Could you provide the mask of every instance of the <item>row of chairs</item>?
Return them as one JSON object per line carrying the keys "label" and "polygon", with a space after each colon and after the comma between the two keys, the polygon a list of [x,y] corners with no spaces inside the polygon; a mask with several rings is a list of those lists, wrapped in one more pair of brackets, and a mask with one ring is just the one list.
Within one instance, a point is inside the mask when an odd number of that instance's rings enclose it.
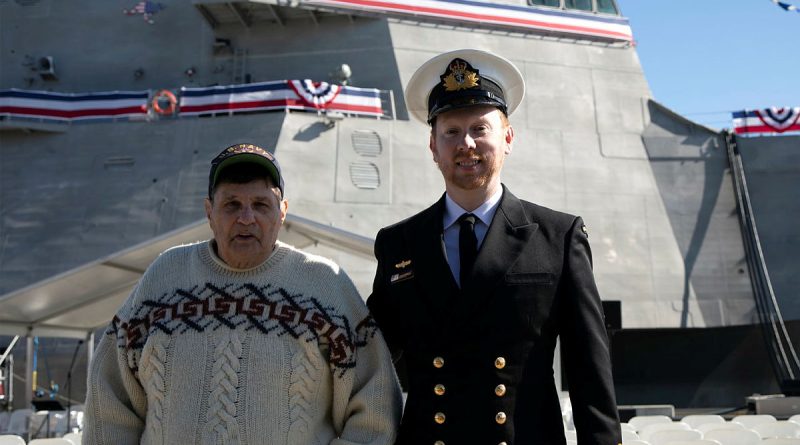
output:
{"label": "row of chairs", "polygon": [[[61,438],[55,438],[33,439],[27,445],[81,445],[81,437],[80,433],[69,433]],[[0,445],[26,445],[26,443],[20,436],[14,435],[0,435]]]}
{"label": "row of chairs", "polygon": [[33,411],[29,409],[19,409],[14,411],[4,411],[0,412],[0,434],[4,434],[27,435],[31,415]]}
{"label": "row of chairs", "polygon": [[61,436],[69,432],[83,430],[83,405],[72,407],[68,428],[66,411],[36,412],[30,409],[19,409],[12,411],[0,411],[0,435],[12,435],[34,439],[44,437]]}
{"label": "row of chairs", "polygon": [[[717,415],[691,415],[683,418],[678,423],[666,416],[641,416],[632,418],[629,422],[623,424],[623,445],[663,445],[686,441],[706,441],[710,440],[722,445],[764,445],[765,440],[781,439],[785,445],[792,443],[800,444],[800,416],[796,416],[788,421],[778,421],[775,417],[767,415],[748,415],[736,416],[729,422]],[[694,445],[711,445],[700,442]]]}
{"label": "row of chairs", "polygon": [[[707,439],[690,439],[686,440],[678,440],[669,442],[669,445],[724,445],[726,444],[717,440]],[[800,445],[800,439],[794,438],[772,438],[759,441],[759,445]],[[649,442],[640,440],[632,440],[627,442],[623,442],[623,445],[653,445]],[[577,441],[568,441],[568,445],[576,445]]]}
{"label": "row of chairs", "polygon": [[[774,416],[766,414],[746,414],[732,417],[731,422],[743,425],[747,428],[751,428],[758,425],[778,422]],[[725,423],[726,421],[722,416],[710,414],[712,415],[688,415],[681,418],[680,422],[688,424],[692,428],[696,428],[706,424]],[[657,423],[668,423],[672,422],[672,418],[661,415],[648,415],[646,416],[636,416],[630,419],[627,423],[635,429],[633,430],[638,430],[647,425]],[[788,421],[795,423],[800,424],[800,414],[789,417]]]}
{"label": "row of chairs", "polygon": [[708,433],[704,434],[696,430],[666,430],[653,433],[646,440],[642,439],[623,439],[623,445],[677,445],[677,443],[692,442],[701,441],[694,445],[704,445],[704,443],[711,442],[717,445],[764,445],[767,440],[771,443],[782,442],[786,445],[792,444],[800,445],[800,437],[775,437],[763,438],[751,430],[714,430]]}

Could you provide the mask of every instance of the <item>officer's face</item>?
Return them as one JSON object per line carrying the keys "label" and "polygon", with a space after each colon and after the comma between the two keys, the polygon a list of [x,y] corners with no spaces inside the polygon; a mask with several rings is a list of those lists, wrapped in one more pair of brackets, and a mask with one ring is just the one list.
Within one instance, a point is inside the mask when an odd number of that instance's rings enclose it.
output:
{"label": "officer's face", "polygon": [[213,231],[219,257],[231,267],[243,269],[255,267],[267,259],[273,250],[281,226],[285,218],[288,205],[286,200],[281,200],[279,191],[265,180],[259,179],[244,184],[222,183],[217,186],[212,200],[206,200],[205,207],[210,226]]}
{"label": "officer's face", "polygon": [[511,151],[511,145],[514,135],[512,128],[501,111],[491,106],[475,106],[448,111],[437,116],[430,136],[430,148],[434,159],[443,175],[448,190],[458,189],[462,191],[479,190],[493,190],[499,186],[500,174],[505,158]]}

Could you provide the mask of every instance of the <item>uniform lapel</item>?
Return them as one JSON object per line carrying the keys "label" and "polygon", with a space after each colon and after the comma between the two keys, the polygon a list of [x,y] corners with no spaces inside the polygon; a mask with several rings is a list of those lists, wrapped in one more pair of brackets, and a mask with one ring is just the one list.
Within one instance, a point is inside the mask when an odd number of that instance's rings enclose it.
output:
{"label": "uniform lapel", "polygon": [[415,224],[408,224],[405,238],[413,245],[413,255],[418,266],[415,273],[418,278],[420,288],[425,295],[427,301],[437,313],[441,313],[445,310],[448,297],[457,287],[446,259],[442,237],[443,231],[443,218],[445,207],[444,194],[440,200],[415,219]]}
{"label": "uniform lapel", "polygon": [[538,224],[530,220],[523,207],[522,202],[503,185],[503,194],[500,204],[478,253],[473,271],[473,275],[470,288],[461,293],[464,301],[460,304],[456,316],[462,322],[467,320],[476,308],[482,307],[491,297],[499,281],[503,279],[507,271],[523,251],[528,242],[530,237],[538,228]]}

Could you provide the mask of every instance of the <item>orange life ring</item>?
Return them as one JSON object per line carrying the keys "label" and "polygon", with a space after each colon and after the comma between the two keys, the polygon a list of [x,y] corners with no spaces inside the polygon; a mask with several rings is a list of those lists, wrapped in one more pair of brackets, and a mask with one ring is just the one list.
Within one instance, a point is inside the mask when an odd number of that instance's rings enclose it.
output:
{"label": "orange life ring", "polygon": [[[161,115],[170,115],[174,114],[177,104],[177,100],[175,95],[171,91],[164,89],[162,89],[155,94],[151,102],[152,107],[155,112]],[[165,108],[161,107],[160,101],[162,98],[166,98],[168,102],[168,106]]]}

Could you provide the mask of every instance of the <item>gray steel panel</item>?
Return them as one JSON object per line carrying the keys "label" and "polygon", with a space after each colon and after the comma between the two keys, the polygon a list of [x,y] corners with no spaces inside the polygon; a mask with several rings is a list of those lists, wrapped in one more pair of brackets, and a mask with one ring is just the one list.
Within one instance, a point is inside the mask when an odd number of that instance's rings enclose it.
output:
{"label": "gray steel panel", "polygon": [[797,258],[800,247],[800,232],[795,228],[800,217],[800,140],[800,135],[773,137],[737,137],[755,219],[771,281],[783,316],[790,320],[800,318],[800,301],[797,297],[797,293],[800,288],[800,277]]}
{"label": "gray steel panel", "polygon": [[[377,122],[361,119],[353,119],[336,123],[337,137],[337,156],[336,167],[337,171],[335,201],[340,202],[353,202],[383,204],[390,204],[392,179],[391,174],[391,121]],[[379,182],[375,189],[361,189],[356,184],[356,180],[352,176],[351,167],[357,163],[367,163],[374,167]],[[373,155],[359,154],[355,149],[353,139],[358,131],[363,137],[368,136],[375,140],[381,147],[380,153]]]}

